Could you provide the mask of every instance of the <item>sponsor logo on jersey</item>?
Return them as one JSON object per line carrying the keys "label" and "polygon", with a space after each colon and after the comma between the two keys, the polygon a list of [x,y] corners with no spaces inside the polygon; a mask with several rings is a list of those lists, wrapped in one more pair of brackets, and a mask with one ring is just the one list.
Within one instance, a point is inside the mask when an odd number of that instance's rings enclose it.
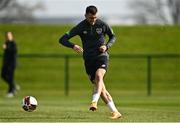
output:
{"label": "sponsor logo on jersey", "polygon": [[100,66],[103,67],[103,68],[107,66],[104,64]]}
{"label": "sponsor logo on jersey", "polygon": [[103,33],[102,32],[102,28],[96,28],[96,32],[99,34]]}
{"label": "sponsor logo on jersey", "polygon": [[83,31],[83,34],[87,34],[87,31]]}

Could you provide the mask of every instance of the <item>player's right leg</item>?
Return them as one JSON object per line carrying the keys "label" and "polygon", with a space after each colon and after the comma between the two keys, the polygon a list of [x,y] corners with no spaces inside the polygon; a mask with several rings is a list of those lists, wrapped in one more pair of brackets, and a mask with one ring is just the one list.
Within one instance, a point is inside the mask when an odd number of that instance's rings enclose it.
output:
{"label": "player's right leg", "polygon": [[97,110],[97,103],[100,97],[103,85],[103,78],[106,72],[106,70],[102,68],[100,68],[96,71],[95,78],[94,89],[93,93],[93,97],[92,102],[89,109],[93,111]]}
{"label": "player's right leg", "polygon": [[95,77],[96,67],[94,65],[94,61],[90,60],[85,60],[85,63],[84,63],[86,71],[87,74],[94,87],[93,89],[92,100],[91,104],[90,105],[89,110],[95,111],[96,109],[97,111],[97,103],[99,99],[100,95],[101,94],[97,94],[96,87]]}

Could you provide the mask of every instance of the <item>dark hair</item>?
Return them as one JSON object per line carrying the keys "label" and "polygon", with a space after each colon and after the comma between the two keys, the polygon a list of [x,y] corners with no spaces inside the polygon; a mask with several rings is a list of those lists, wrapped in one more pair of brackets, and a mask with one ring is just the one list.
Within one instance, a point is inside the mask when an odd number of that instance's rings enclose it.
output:
{"label": "dark hair", "polygon": [[88,6],[86,9],[86,14],[90,14],[89,13],[93,14],[93,15],[97,13],[98,10],[97,9],[95,6],[91,5],[92,6]]}
{"label": "dark hair", "polygon": [[6,31],[5,34],[9,33],[13,33],[10,31]]}

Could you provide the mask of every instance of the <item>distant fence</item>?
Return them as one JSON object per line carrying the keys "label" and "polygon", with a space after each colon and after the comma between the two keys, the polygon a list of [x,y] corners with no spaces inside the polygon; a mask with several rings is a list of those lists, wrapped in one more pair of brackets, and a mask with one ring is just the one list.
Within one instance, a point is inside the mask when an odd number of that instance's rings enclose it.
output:
{"label": "distant fence", "polygon": [[[152,59],[169,58],[169,59],[180,58],[180,54],[122,54],[118,55],[110,55],[111,60],[112,59],[116,58],[121,59],[136,59],[134,58],[142,59],[146,60],[147,70],[147,80],[146,78],[147,84],[147,94],[149,97],[152,93]],[[66,55],[50,54],[21,54],[17,57],[26,58],[44,58],[42,59],[51,58],[60,58],[64,59],[64,91],[65,95],[68,95],[69,93],[69,64],[70,64],[69,60],[73,58],[79,58],[82,56],[74,55]]]}

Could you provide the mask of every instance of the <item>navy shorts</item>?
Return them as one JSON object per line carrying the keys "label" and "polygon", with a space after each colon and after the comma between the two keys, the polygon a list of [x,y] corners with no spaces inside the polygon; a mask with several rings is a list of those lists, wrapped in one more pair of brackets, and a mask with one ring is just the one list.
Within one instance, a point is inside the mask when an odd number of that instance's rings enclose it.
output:
{"label": "navy shorts", "polygon": [[108,58],[109,60],[108,56],[98,56],[97,58],[88,60],[85,60],[85,64],[84,62],[86,71],[87,75],[88,73],[89,79],[92,80],[90,81],[94,83],[95,78],[95,74],[97,70],[97,69],[102,68],[106,70],[107,72],[108,66]]}

